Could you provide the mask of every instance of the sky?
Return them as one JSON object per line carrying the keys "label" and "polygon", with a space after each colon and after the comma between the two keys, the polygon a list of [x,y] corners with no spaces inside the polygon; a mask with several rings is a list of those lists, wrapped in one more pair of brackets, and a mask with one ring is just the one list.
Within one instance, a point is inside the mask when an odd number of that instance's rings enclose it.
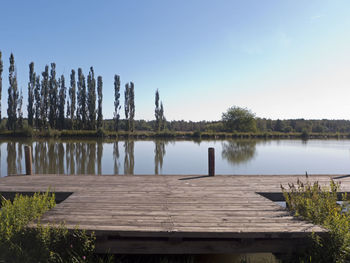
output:
{"label": "sky", "polygon": [[112,118],[114,110],[114,74],[120,75],[123,93],[125,84],[130,81],[135,82],[135,119],[154,120],[154,93],[158,89],[164,106],[165,116],[168,120],[220,120],[223,112],[233,105],[250,109],[257,117],[277,119],[303,118],[308,119],[350,119],[350,1],[346,0],[240,0],[176,0],[119,1],[105,0],[62,0],[58,1],[36,0],[0,0],[0,49],[3,54],[4,67],[3,80],[2,113],[6,116],[9,57],[12,51],[15,58],[19,86],[23,91],[25,109],[27,104],[27,88],[29,76],[29,63],[34,61],[36,73],[41,73],[46,65],[55,62],[57,75],[65,74],[67,87],[71,70],[81,67],[87,76],[90,66],[94,66],[95,74],[103,76],[103,118]]}

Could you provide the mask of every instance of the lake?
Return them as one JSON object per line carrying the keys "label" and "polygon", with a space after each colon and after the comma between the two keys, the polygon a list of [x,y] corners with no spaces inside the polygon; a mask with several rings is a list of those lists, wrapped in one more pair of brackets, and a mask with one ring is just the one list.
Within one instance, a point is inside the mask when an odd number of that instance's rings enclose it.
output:
{"label": "lake", "polygon": [[24,146],[29,144],[32,148],[33,160],[33,172],[41,174],[159,174],[167,175],[172,174],[208,174],[208,147],[215,147],[216,174],[305,174],[306,170],[310,174],[348,174],[350,170],[350,140],[310,140],[306,141],[298,140],[222,140],[198,141],[178,140],[174,141],[162,140],[131,140],[127,141],[97,140],[63,140],[57,139],[17,140],[0,140],[0,166],[1,176],[25,173],[24,154]]}

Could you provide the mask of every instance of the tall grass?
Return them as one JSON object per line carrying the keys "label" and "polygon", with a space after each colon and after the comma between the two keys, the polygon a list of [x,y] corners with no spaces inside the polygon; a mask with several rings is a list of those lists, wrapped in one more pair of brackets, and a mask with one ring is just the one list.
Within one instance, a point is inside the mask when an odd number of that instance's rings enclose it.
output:
{"label": "tall grass", "polygon": [[308,181],[304,182],[298,180],[296,184],[289,184],[288,188],[282,188],[288,209],[298,216],[314,224],[320,225],[327,229],[328,233],[321,236],[314,234],[312,236],[312,246],[307,249],[302,255],[296,255],[295,262],[323,262],[327,263],[338,262],[350,262],[350,213],[347,209],[348,203],[346,193],[342,197],[343,202],[341,205],[337,203],[337,200],[340,184],[331,180],[329,186],[322,187],[318,182],[312,183]]}
{"label": "tall grass", "polygon": [[[40,217],[47,211],[55,207],[55,195],[47,192],[44,194],[35,193],[32,197],[20,195],[16,195],[13,201],[7,200],[1,196],[0,225],[0,261],[15,263],[50,262],[76,262],[95,262],[93,258],[94,244],[95,239],[93,235],[88,235],[83,231],[76,229],[73,231],[69,231],[63,225],[57,226],[43,226],[40,222]],[[29,227],[28,224],[35,221],[34,227]]]}

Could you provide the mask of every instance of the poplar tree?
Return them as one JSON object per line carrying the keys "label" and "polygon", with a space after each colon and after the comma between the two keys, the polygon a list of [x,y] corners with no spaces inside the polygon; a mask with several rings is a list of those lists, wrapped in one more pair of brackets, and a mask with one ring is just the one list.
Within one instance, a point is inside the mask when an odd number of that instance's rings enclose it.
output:
{"label": "poplar tree", "polygon": [[8,115],[7,128],[14,131],[16,130],[17,116],[18,97],[19,97],[18,91],[17,76],[15,70],[15,63],[13,54],[11,53],[9,61],[10,61],[9,72],[9,78],[8,99],[8,108],[7,113]]}
{"label": "poplar tree", "polygon": [[130,94],[129,98],[130,108],[130,117],[129,115],[130,123],[130,131],[133,132],[134,130],[134,125],[135,107],[135,103],[134,98],[135,100],[134,87],[134,83],[132,82],[130,82]]}
{"label": "poplar tree", "polygon": [[40,115],[41,106],[41,102],[40,85],[40,76],[36,76],[35,83],[34,95],[35,99],[35,125],[37,128],[41,128],[41,123],[40,119],[41,113]]}
{"label": "poplar tree", "polygon": [[156,123],[155,130],[159,132],[160,130],[160,116],[159,99],[159,92],[157,88],[155,95],[155,115]]}
{"label": "poplar tree", "polygon": [[23,128],[23,113],[22,109],[23,103],[23,93],[21,88],[20,94],[18,100],[18,106],[17,110],[18,116],[18,128],[21,129]]}
{"label": "poplar tree", "polygon": [[161,101],[159,105],[159,102],[160,98],[158,89],[156,90],[155,99],[155,110],[156,126],[155,128],[158,132],[165,129],[165,123],[166,121],[164,115],[164,111],[163,104]]}
{"label": "poplar tree", "polygon": [[49,101],[49,68],[47,64],[43,73],[42,71],[41,90],[41,103],[40,107],[41,107],[40,111],[41,115],[40,118],[42,123],[42,127],[46,128],[47,126],[48,111]]}
{"label": "poplar tree", "polygon": [[56,65],[55,63],[51,63],[51,67],[49,85],[49,123],[51,128],[57,128],[57,124],[58,100],[58,86],[56,78]]}
{"label": "poplar tree", "polygon": [[78,71],[78,79],[77,84],[78,92],[77,96],[78,108],[77,117],[79,124],[79,128],[81,129],[85,128],[86,124],[87,115],[86,108],[86,89],[85,76],[84,76],[81,68],[79,68]]}
{"label": "poplar tree", "polygon": [[124,108],[126,124],[126,131],[129,131],[130,125],[129,119],[130,103],[129,104],[130,92],[129,84],[128,82],[125,86],[124,97]]}
{"label": "poplar tree", "polygon": [[164,111],[163,104],[161,101],[160,110],[160,129],[163,130],[165,129],[166,120],[164,116]]}
{"label": "poplar tree", "polygon": [[114,105],[115,110],[114,113],[115,131],[118,131],[119,129],[120,110],[121,107],[120,102],[120,77],[119,75],[115,75],[114,78],[114,98],[115,96]]}
{"label": "poplar tree", "polygon": [[59,129],[63,129],[64,127],[65,115],[64,117],[65,110],[66,91],[65,82],[64,74],[63,76],[62,74],[59,80],[59,87],[60,87],[59,91],[59,95],[58,114],[58,127]]}
{"label": "poplar tree", "polygon": [[98,76],[97,80],[97,84],[98,102],[97,119],[97,128],[102,128],[103,117],[102,112],[102,107],[103,93],[102,95],[103,84],[102,77],[100,76]]}
{"label": "poplar tree", "polygon": [[[69,91],[70,105],[70,109],[69,114],[70,112],[71,128],[75,127],[74,126],[74,122],[76,109],[76,85],[75,74],[75,70],[72,69],[70,77],[70,86]],[[67,111],[68,113],[68,110]]]}
{"label": "poplar tree", "polygon": [[28,119],[28,124],[29,126],[33,126],[34,112],[34,92],[36,79],[36,75],[34,71],[34,62],[31,62],[29,65],[29,73],[28,92],[28,103],[27,107]]}
{"label": "poplar tree", "polygon": [[1,109],[1,105],[2,91],[2,77],[3,67],[2,54],[0,50],[0,122],[1,124],[2,117],[1,113],[2,113]]}
{"label": "poplar tree", "polygon": [[95,129],[96,127],[96,80],[95,80],[93,67],[90,67],[90,71],[88,77],[87,83],[88,89],[87,103],[88,113],[88,128],[91,129]]}

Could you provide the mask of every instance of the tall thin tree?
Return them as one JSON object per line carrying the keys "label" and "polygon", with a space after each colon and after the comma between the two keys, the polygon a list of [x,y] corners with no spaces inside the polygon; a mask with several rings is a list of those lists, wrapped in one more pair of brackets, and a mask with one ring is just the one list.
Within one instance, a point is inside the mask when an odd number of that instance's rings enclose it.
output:
{"label": "tall thin tree", "polygon": [[160,130],[160,116],[159,99],[159,92],[157,88],[155,95],[155,117],[156,121],[155,130],[159,132]]}
{"label": "tall thin tree", "polygon": [[70,86],[69,90],[70,106],[70,111],[71,129],[73,129],[74,125],[75,114],[76,110],[76,85],[75,74],[75,70],[72,69],[70,76]]}
{"label": "tall thin tree", "polygon": [[164,130],[166,125],[166,120],[164,115],[164,111],[163,104],[161,101],[160,108],[160,130]]}
{"label": "tall thin tree", "polygon": [[35,83],[34,95],[35,99],[35,126],[40,129],[41,129],[41,123],[40,119],[41,113],[40,114],[41,106],[41,102],[40,85],[40,76],[36,76]]}
{"label": "tall thin tree", "polygon": [[21,88],[18,100],[18,106],[17,110],[18,116],[18,128],[21,129],[23,128],[23,112],[22,108],[23,104],[23,93]]}
{"label": "tall thin tree", "polygon": [[18,92],[17,75],[15,69],[15,63],[13,54],[11,53],[9,61],[10,61],[9,72],[9,78],[8,99],[8,109],[7,111],[8,115],[7,128],[10,130],[14,130],[15,132],[17,125],[17,113],[18,99],[19,95]]}
{"label": "tall thin tree", "polygon": [[118,75],[114,75],[114,96],[115,98],[114,103],[114,107],[115,111],[114,112],[114,125],[115,131],[117,131],[119,130],[120,108],[121,110],[120,99],[120,76]]}
{"label": "tall thin tree", "polygon": [[40,118],[42,123],[42,127],[45,128],[47,128],[48,111],[49,107],[49,68],[47,64],[43,73],[42,71],[41,90],[41,111],[40,109],[41,114]]}
{"label": "tall thin tree", "polygon": [[93,67],[90,67],[90,72],[89,72],[87,84],[88,88],[87,104],[88,114],[88,128],[91,129],[95,129],[96,127],[96,80],[95,80]]}
{"label": "tall thin tree", "polygon": [[57,124],[58,100],[58,86],[56,78],[56,65],[55,63],[51,63],[51,67],[49,83],[49,123],[51,128],[57,128]]}
{"label": "tall thin tree", "polygon": [[130,128],[129,116],[130,108],[130,101],[129,103],[130,97],[130,92],[129,83],[127,83],[126,85],[125,83],[124,100],[124,107],[125,117],[126,127],[126,131],[131,131],[129,130]]}
{"label": "tall thin tree", "polygon": [[132,82],[130,82],[130,96],[129,100],[130,106],[130,114],[129,118],[130,120],[130,131],[133,132],[134,130],[134,126],[135,108],[135,98],[134,87],[134,83]]}
{"label": "tall thin tree", "polygon": [[97,84],[98,102],[97,119],[97,128],[102,128],[103,119],[102,108],[102,104],[103,96],[102,92],[103,86],[102,76],[98,76],[97,80]]}
{"label": "tall thin tree", "polygon": [[87,115],[86,108],[86,88],[85,77],[83,73],[81,68],[79,68],[78,71],[78,79],[77,84],[78,92],[77,96],[78,106],[77,118],[79,123],[79,127],[80,129],[84,129],[86,126]]}
{"label": "tall thin tree", "polygon": [[34,62],[31,62],[29,65],[29,73],[28,92],[28,103],[27,108],[28,120],[28,124],[29,126],[33,126],[34,112],[34,92],[36,79],[36,75],[34,71]]}
{"label": "tall thin tree", "polygon": [[64,75],[61,75],[60,79],[59,80],[59,87],[60,87],[59,91],[59,95],[58,112],[58,128],[61,129],[59,130],[64,129],[65,115],[65,109],[66,93],[65,80]]}

